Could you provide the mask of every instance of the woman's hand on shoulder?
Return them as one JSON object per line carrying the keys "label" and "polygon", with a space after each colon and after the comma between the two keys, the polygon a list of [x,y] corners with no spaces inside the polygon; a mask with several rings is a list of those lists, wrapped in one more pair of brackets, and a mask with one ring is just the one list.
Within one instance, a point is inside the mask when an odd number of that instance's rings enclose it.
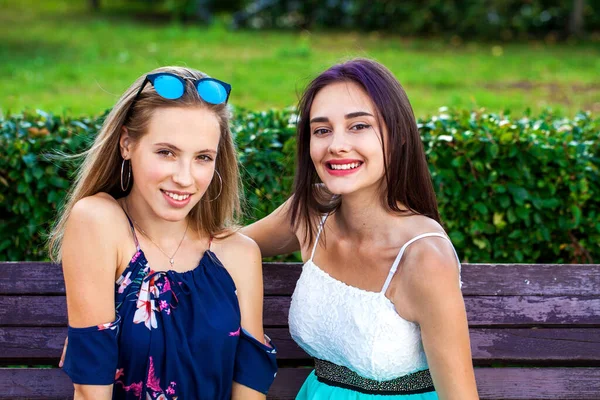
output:
{"label": "woman's hand on shoulder", "polygon": [[472,363],[467,318],[464,302],[460,288],[460,275],[459,266],[451,244],[443,238],[430,237],[417,241],[408,247],[402,264],[399,293],[404,292],[401,300],[408,314],[409,319],[419,324],[423,343],[429,366],[436,389],[440,398],[445,400],[454,399],[469,400],[478,399]]}
{"label": "woman's hand on shoulder", "polygon": [[242,327],[260,341],[263,341],[264,334],[263,327],[263,284],[261,252],[257,244],[250,238],[238,232],[217,243],[218,256],[233,279],[236,286],[241,315],[241,323]]}
{"label": "woman's hand on shoulder", "polygon": [[115,316],[114,297],[114,287],[115,275],[118,263],[118,237],[114,233],[116,223],[123,216],[118,214],[119,209],[118,203],[108,195],[102,193],[78,200],[71,211],[67,221],[62,244],[62,264],[66,288],[69,324],[74,327],[86,327],[114,321]]}
{"label": "woman's hand on shoulder", "polygon": [[243,228],[242,233],[253,239],[258,245],[264,257],[269,257],[284,254],[288,254],[300,250],[300,244],[296,235],[290,224],[289,210],[291,205],[291,198],[290,198],[269,215]]}

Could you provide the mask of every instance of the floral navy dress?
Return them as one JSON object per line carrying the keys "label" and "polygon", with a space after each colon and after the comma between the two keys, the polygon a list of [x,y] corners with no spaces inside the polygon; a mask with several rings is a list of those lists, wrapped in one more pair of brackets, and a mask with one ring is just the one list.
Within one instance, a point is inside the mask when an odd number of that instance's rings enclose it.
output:
{"label": "floral navy dress", "polygon": [[68,328],[69,342],[63,368],[75,384],[98,385],[114,384],[113,399],[176,400],[230,399],[233,381],[266,394],[276,374],[275,348],[261,343],[240,327],[241,316],[234,281],[210,248],[205,252],[196,268],[188,272],[164,271],[152,271],[140,246],[130,219],[137,251],[115,285],[116,320],[110,323],[84,328]]}

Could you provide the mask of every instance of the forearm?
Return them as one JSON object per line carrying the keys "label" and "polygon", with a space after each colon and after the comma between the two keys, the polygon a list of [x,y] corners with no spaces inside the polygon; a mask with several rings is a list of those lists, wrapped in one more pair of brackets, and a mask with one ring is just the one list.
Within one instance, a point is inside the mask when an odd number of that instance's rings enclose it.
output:
{"label": "forearm", "polygon": [[74,400],[112,400],[113,385],[82,385],[74,384]]}
{"label": "forearm", "polygon": [[296,251],[300,250],[300,244],[296,235],[290,224],[288,212],[289,204],[290,200],[288,200],[269,215],[254,223],[243,228],[241,232],[245,235],[253,239],[258,245],[261,251],[263,257],[268,257],[292,253]]}
{"label": "forearm", "polygon": [[236,382],[233,382],[232,393],[231,400],[266,400],[266,395],[255,390],[249,388]]}
{"label": "forearm", "polygon": [[269,224],[259,221],[243,228],[242,228],[241,232],[255,241],[259,247],[263,257],[270,257],[280,255],[290,254],[301,249],[296,237],[286,229],[273,230]]}

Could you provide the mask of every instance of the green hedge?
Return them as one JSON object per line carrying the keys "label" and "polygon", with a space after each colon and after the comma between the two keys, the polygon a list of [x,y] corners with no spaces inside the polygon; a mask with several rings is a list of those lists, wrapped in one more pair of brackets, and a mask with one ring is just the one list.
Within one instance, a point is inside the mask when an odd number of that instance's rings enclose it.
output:
{"label": "green hedge", "polygon": [[[330,0],[326,1],[312,0],[307,1],[287,0],[250,0],[247,9],[234,15],[234,23],[238,26],[263,29],[268,28],[301,29],[326,28],[392,32],[407,35],[456,35],[470,39],[474,37],[494,40],[535,37],[542,38],[550,34],[565,37],[569,31],[569,24],[574,5],[574,0],[489,0],[485,1],[477,0],[450,1],[446,0]],[[600,28],[600,16],[598,0],[585,1],[582,12],[583,28],[588,32],[597,32]]]}
{"label": "green hedge", "polygon": [[[514,117],[483,112],[451,111],[441,109],[439,114],[419,123],[444,223],[462,259],[469,262],[526,262],[537,263],[600,262],[600,119],[583,113],[570,120],[547,112],[537,116]],[[0,117],[0,260],[46,260],[43,236],[52,221],[70,183],[76,165],[49,159],[43,155],[59,150],[69,153],[81,152],[91,142],[104,117],[76,119],[38,112]],[[294,163],[294,109],[262,112],[238,111],[232,125],[238,146],[246,200],[247,222],[266,215],[288,197],[292,183]]]}

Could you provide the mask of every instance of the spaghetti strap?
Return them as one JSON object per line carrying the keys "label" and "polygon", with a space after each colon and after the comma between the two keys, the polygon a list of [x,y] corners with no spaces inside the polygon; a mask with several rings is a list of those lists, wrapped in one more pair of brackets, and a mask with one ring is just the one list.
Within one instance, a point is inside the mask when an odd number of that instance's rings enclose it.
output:
{"label": "spaghetti strap", "polygon": [[136,234],[135,229],[133,222],[125,210],[123,208],[123,211],[129,223],[133,236],[134,242],[136,246],[136,250],[139,251],[140,249],[140,247],[138,239]]}
{"label": "spaghetti strap", "polygon": [[315,239],[315,243],[314,243],[310,259],[308,260],[312,262],[313,259],[315,254],[319,239],[325,222],[328,216],[328,214],[327,214],[322,217],[322,218],[317,235]]}
{"label": "spaghetti strap", "polygon": [[[440,237],[445,239],[449,241],[451,245],[455,255],[458,264],[459,274],[459,280],[460,282],[460,275],[461,265],[460,260],[456,251],[450,240],[447,236],[437,232],[432,232],[430,233],[425,233],[417,236],[413,238],[403,245],[400,250],[389,272],[385,282],[381,291],[381,293],[385,294],[397,269],[403,255],[407,247],[414,242],[420,239],[427,237]],[[458,283],[462,284],[462,282]]]}

